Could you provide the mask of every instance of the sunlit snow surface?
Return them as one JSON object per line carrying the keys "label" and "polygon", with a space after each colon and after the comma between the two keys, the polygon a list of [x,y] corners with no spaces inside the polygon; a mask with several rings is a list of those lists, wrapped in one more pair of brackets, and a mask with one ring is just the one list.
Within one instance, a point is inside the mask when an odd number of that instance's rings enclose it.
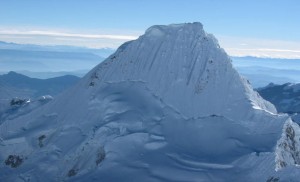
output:
{"label": "sunlit snow surface", "polygon": [[[0,178],[6,181],[61,181],[65,180],[74,181],[215,181],[266,181],[273,178],[284,180],[300,178],[300,174],[291,171],[297,171],[292,162],[276,172],[275,152],[286,151],[277,145],[277,141],[285,141],[284,126],[290,121],[287,115],[277,115],[274,106],[261,98],[243,78],[232,68],[231,61],[212,35],[205,33],[200,23],[164,26],[154,26],[148,29],[145,34],[138,39],[124,44],[112,55],[92,70],[74,87],[47,104],[27,114],[11,120],[5,120],[0,126],[1,145],[0,150],[1,169]],[[17,161],[18,157],[22,159],[15,168],[7,161],[10,155]]]}

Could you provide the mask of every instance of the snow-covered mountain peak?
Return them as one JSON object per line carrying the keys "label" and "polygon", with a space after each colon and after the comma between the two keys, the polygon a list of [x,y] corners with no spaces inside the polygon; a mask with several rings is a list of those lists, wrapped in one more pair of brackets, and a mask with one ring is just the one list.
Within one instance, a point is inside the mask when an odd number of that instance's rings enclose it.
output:
{"label": "snow-covered mountain peak", "polygon": [[[183,114],[189,117],[205,116],[218,113],[230,117],[243,117],[243,114],[247,114],[249,109],[254,105],[258,108],[264,109],[276,113],[275,108],[267,102],[260,98],[252,89],[245,80],[241,79],[239,75],[232,67],[230,58],[220,46],[214,36],[205,32],[201,23],[184,23],[186,24],[156,25],[151,27],[140,37],[136,40],[125,43],[112,55],[88,74],[85,81],[85,85],[91,86],[95,89],[99,85],[108,82],[133,81],[141,81],[146,83],[150,90],[152,90],[155,94],[177,110],[181,110]],[[236,114],[235,109],[243,108],[244,113]],[[241,105],[232,105],[237,102],[241,102]],[[232,108],[227,110],[223,108]],[[242,103],[241,100],[247,101]]]}
{"label": "snow-covered mountain peak", "polygon": [[[45,105],[27,114],[11,120],[5,120],[0,126],[0,159],[5,165],[0,166],[0,177],[5,181],[127,181],[147,181],[151,182],[174,181],[265,181],[277,178],[275,170],[276,162],[285,160],[297,151],[284,151],[280,146],[279,159],[275,159],[275,150],[277,142],[282,136],[284,124],[289,118],[285,115],[275,115],[276,111],[272,105],[262,99],[242,77],[233,69],[229,58],[213,36],[204,32],[201,23],[160,26],[153,26],[143,35],[136,40],[125,43],[113,54],[87,74],[78,84]],[[280,139],[284,142],[292,143],[291,137]],[[287,165],[293,164],[290,160]]]}

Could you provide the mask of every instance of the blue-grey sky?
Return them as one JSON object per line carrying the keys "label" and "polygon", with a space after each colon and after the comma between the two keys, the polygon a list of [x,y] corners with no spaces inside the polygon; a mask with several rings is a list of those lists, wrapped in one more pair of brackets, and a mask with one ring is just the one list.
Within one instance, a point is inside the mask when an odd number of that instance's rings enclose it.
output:
{"label": "blue-grey sky", "polygon": [[125,41],[134,39],[140,35],[150,26],[156,24],[167,24],[199,21],[203,24],[206,31],[215,35],[219,40],[221,45],[230,54],[236,56],[243,56],[248,55],[255,56],[278,57],[292,57],[300,58],[300,0],[294,0],[176,0],[83,0],[0,0],[0,40],[19,43],[48,44],[54,45],[57,44],[73,45],[91,47],[110,47],[115,48]]}

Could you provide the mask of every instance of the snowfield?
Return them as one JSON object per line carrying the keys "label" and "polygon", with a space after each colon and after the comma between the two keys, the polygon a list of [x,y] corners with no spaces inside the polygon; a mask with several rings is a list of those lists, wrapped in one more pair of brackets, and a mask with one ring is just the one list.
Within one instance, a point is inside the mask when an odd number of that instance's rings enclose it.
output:
{"label": "snowfield", "polygon": [[2,121],[0,127],[0,160],[2,161],[0,177],[1,181],[135,181],[139,182],[182,181],[191,182],[212,181],[296,181],[300,178],[299,159],[299,126],[291,121],[287,115],[278,115],[274,106],[260,97],[252,88],[250,84],[233,69],[230,59],[212,35],[206,33],[201,23],[187,23],[165,26],[161,25],[151,27],[138,39],[124,44],[113,54],[92,70],[72,88],[44,105],[26,114]]}

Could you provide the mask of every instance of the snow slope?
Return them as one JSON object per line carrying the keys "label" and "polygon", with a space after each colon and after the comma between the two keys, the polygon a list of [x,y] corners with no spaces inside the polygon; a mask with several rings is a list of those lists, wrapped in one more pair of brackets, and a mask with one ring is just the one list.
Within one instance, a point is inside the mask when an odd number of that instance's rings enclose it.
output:
{"label": "snow slope", "polygon": [[[284,126],[290,121],[287,115],[277,115],[274,106],[261,98],[243,78],[232,68],[231,61],[212,35],[206,33],[200,23],[163,25],[150,27],[144,34],[136,40],[125,43],[113,54],[92,70],[75,86],[52,101],[28,114],[3,122],[0,126],[0,160],[4,162],[1,168],[0,178],[6,181],[147,181],[262,181],[278,179],[288,180],[299,178],[300,174],[289,175],[290,171],[298,170],[290,158],[286,166],[276,172],[275,168],[279,160],[274,158],[281,151],[291,152],[280,147],[280,141],[286,141]],[[287,160],[284,153],[280,159]]]}

